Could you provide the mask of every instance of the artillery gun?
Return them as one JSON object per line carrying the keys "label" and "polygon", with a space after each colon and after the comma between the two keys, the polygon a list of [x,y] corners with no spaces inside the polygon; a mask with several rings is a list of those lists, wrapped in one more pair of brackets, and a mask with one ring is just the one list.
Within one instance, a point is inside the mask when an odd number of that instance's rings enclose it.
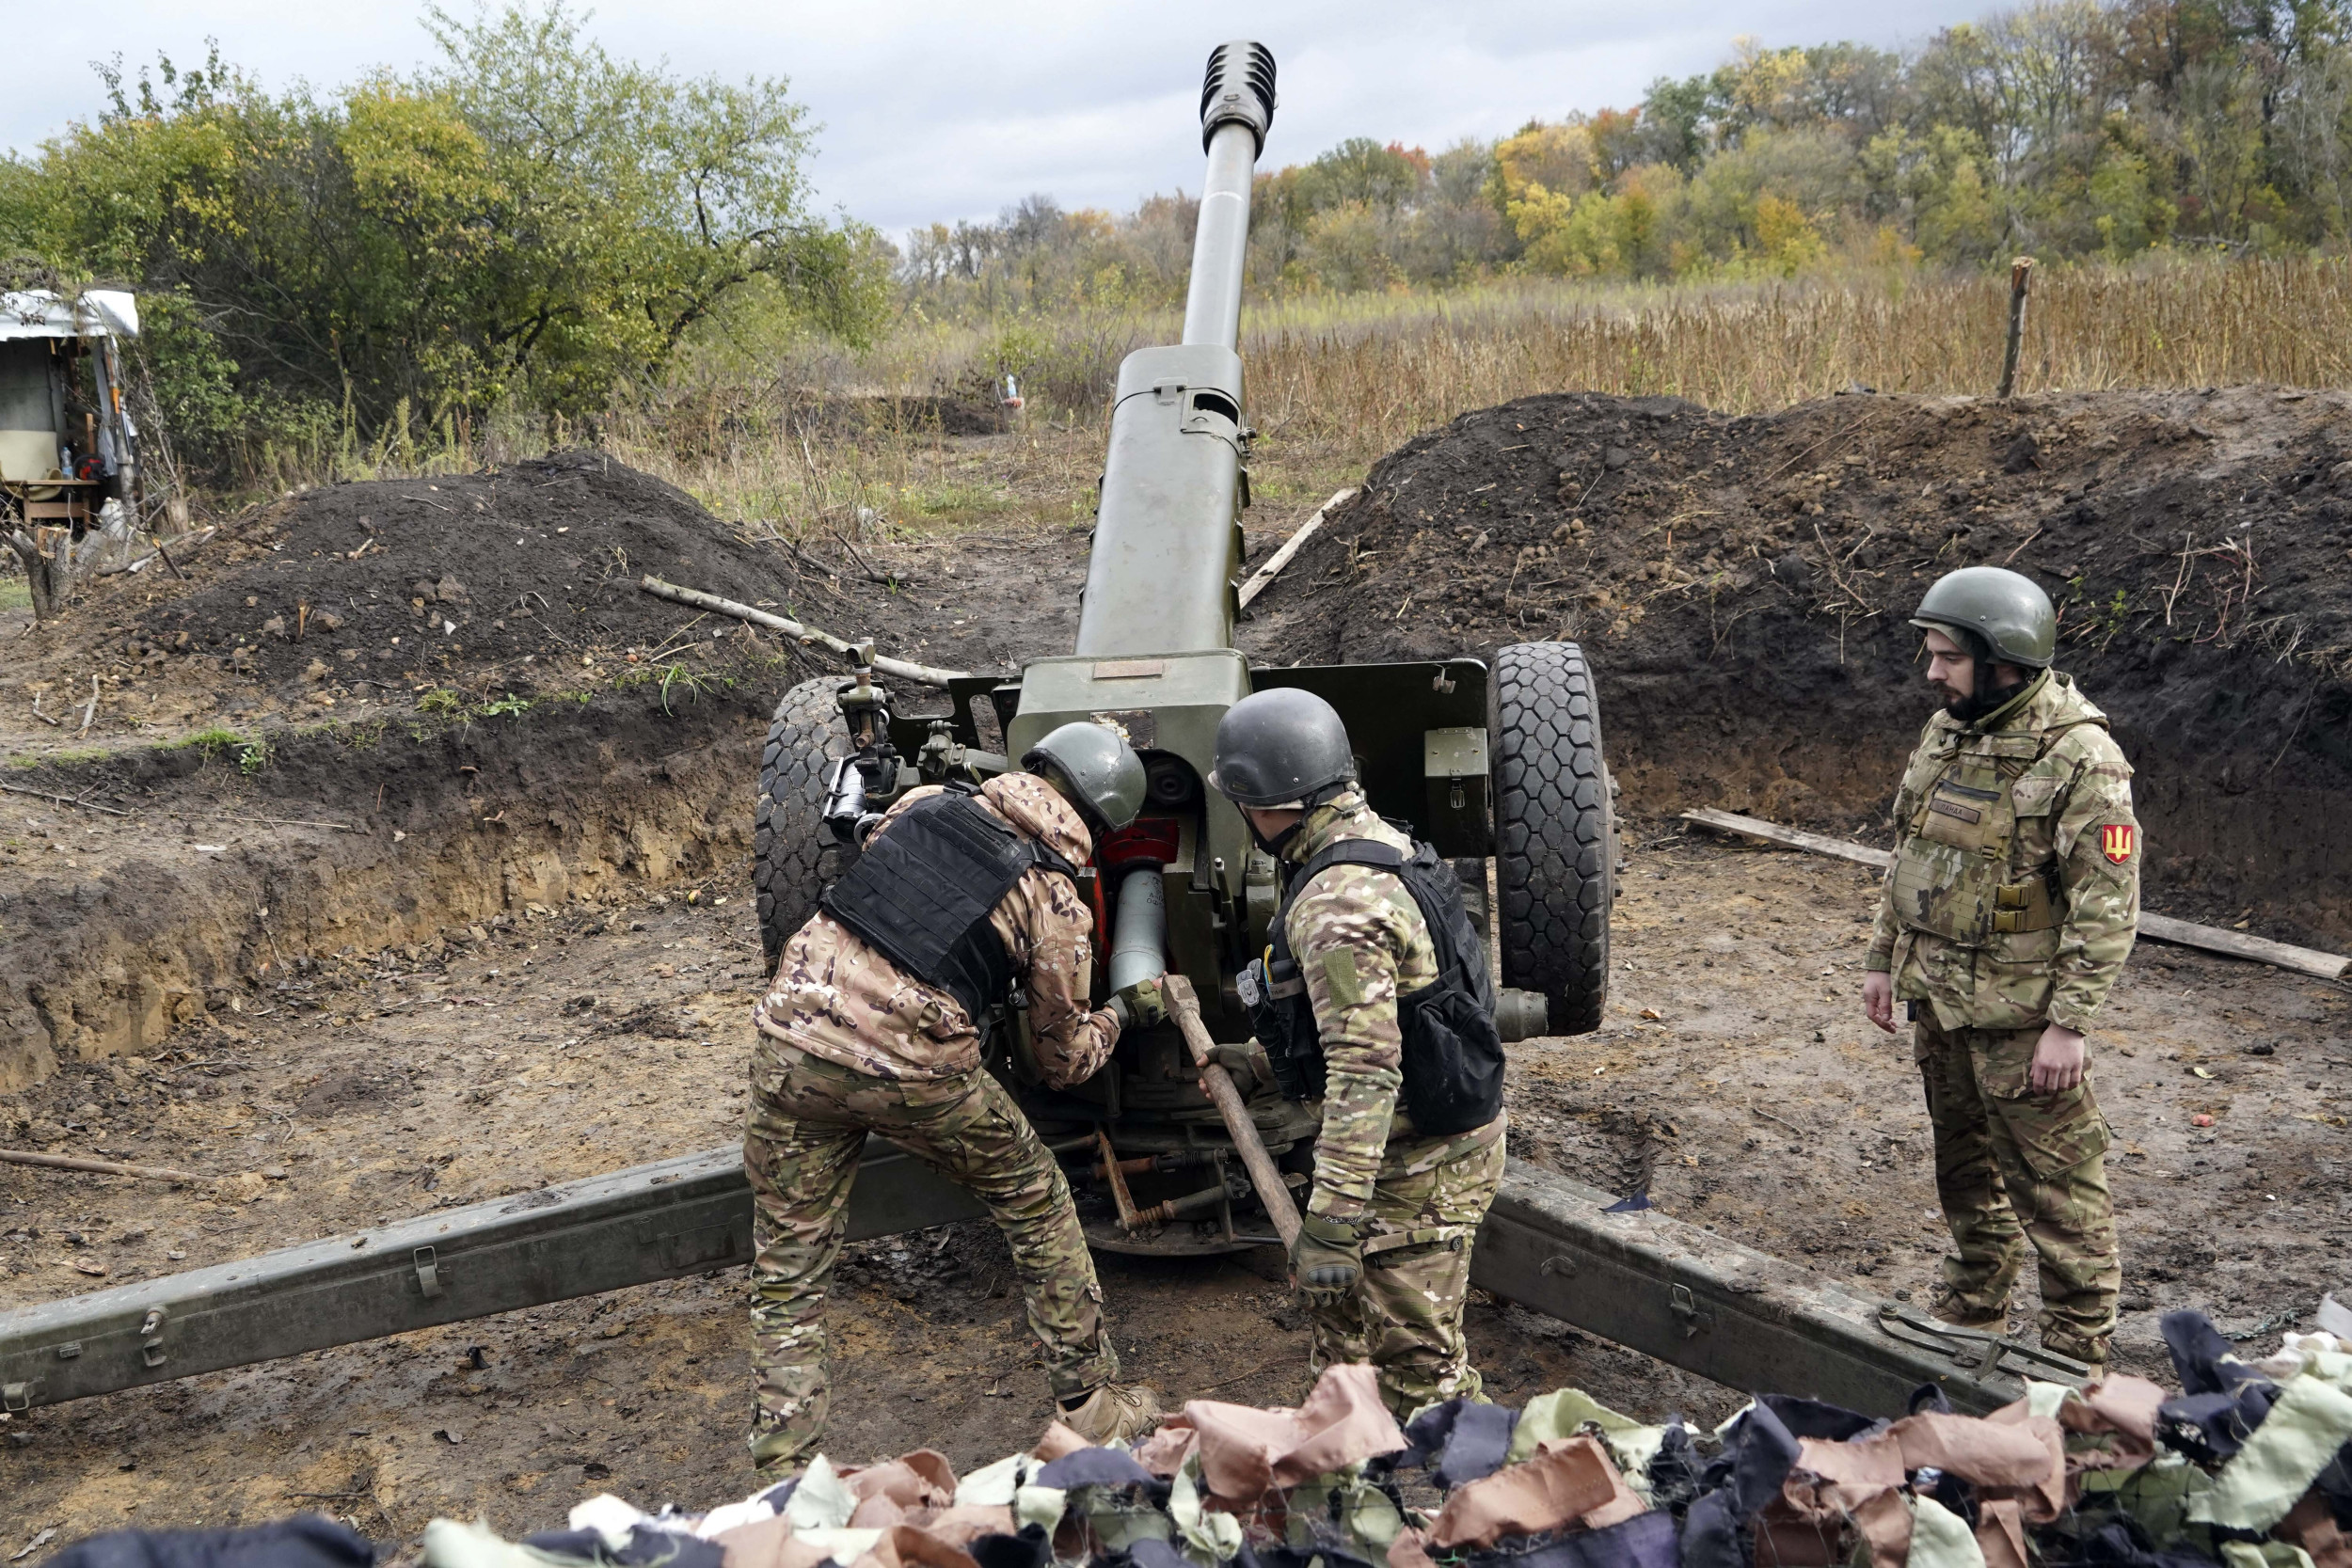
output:
{"label": "artillery gun", "polygon": [[[1263,46],[1237,41],[1213,53],[1200,103],[1208,168],[1182,344],[1137,351],[1120,368],[1082,620],[1072,655],[1033,661],[1016,680],[956,679],[946,716],[902,715],[868,674],[794,687],[779,706],[762,761],[755,842],[759,917],[771,961],[848,854],[825,819],[877,809],[922,782],[989,777],[1052,728],[1073,718],[1118,726],[1146,759],[1152,803],[1137,823],[1098,845],[1089,875],[1112,964],[1163,965],[1190,981],[1211,1034],[1233,1041],[1248,1032],[1232,976],[1262,947],[1278,901],[1276,872],[1206,779],[1218,718],[1255,689],[1301,686],[1328,699],[1345,720],[1371,802],[1454,858],[1473,908],[1486,911],[1503,983],[1505,1038],[1595,1029],[1605,1003],[1614,826],[1590,672],[1574,643],[1514,644],[1482,660],[1254,670],[1232,643],[1250,439],[1236,339],[1252,168],[1275,108],[1274,61]],[[0,1314],[0,1407],[11,1412],[746,1262],[752,1207],[737,1148],[727,1147]],[[1733,1386],[1808,1393],[1861,1409],[1899,1414],[1931,1381],[1963,1409],[1987,1411],[2020,1396],[2022,1375],[2080,1384],[2089,1369],[2002,1338],[1952,1328],[1565,1176],[1513,1160],[1472,1256],[1474,1284]],[[1024,1080],[1017,1017],[997,1020],[994,1057],[1057,1152],[1102,1178],[1089,1236],[1109,1250],[1214,1253],[1254,1243],[1251,1186],[1227,1168],[1232,1149],[1170,1027],[1130,1032],[1099,1079],[1061,1096]],[[866,1148],[847,1216],[851,1240],[980,1217],[977,1202],[879,1138]],[[1259,1139],[1298,1177],[1313,1129],[1300,1108],[1268,1096],[1248,1107]],[[985,752],[984,717],[1005,751]]]}
{"label": "artillery gun", "polygon": [[[1236,701],[1267,687],[1303,687],[1327,699],[1344,719],[1371,804],[1454,860],[1475,916],[1487,914],[1490,857],[1501,906],[1487,925],[1500,959],[1504,1038],[1594,1029],[1603,1014],[1614,858],[1611,804],[1591,673],[1574,642],[1504,646],[1495,659],[1256,669],[1233,645],[1253,434],[1237,343],[1254,166],[1276,111],[1276,64],[1263,45],[1237,40],[1212,53],[1200,102],[1205,173],[1181,343],[1136,350],[1120,368],[1076,642],[1071,654],[1032,661],[1011,681],[978,675],[951,681],[946,716],[911,715],[867,676],[804,682],[782,700],[762,756],[754,869],[761,930],[771,967],[854,847],[827,824],[881,809],[920,784],[985,780],[1064,721],[1091,721],[1120,732],[1146,763],[1150,801],[1137,822],[1106,837],[1080,876],[1099,915],[1097,995],[1168,966],[1189,978],[1213,1037],[1239,1041],[1250,1032],[1234,977],[1265,944],[1279,895],[1277,866],[1252,845],[1239,812],[1205,785],[1218,721]],[[1223,1251],[1247,1243],[1232,1212],[1248,1184],[1225,1171],[1226,1137],[1172,1023],[1126,1033],[1104,1069],[1072,1091],[1047,1092],[1029,1067],[1016,1008],[994,1019],[989,1057],[1049,1142],[1079,1150],[1072,1174],[1092,1179],[1088,1231],[1097,1246],[1118,1251]],[[1263,1086],[1249,1109],[1267,1148],[1303,1180],[1315,1123],[1309,1109]]]}

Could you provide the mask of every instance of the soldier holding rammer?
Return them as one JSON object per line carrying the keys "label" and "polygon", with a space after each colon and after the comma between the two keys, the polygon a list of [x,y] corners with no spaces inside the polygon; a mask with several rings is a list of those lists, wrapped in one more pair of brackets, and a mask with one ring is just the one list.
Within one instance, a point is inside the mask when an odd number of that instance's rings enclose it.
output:
{"label": "soldier holding rammer", "polygon": [[843,1241],[848,1198],[867,1132],[878,1132],[976,1194],[1005,1233],[1062,1420],[1096,1443],[1141,1435],[1159,1414],[1152,1389],[1117,1384],[1120,1361],[1103,1325],[1102,1294],[1064,1173],[1006,1089],[982,1065],[978,1022],[1020,982],[1043,1081],[1057,1088],[1088,1079],[1107,1059],[1130,1013],[1128,998],[1089,1008],[1093,919],[1072,877],[1102,834],[1132,821],[1145,799],[1145,769],[1124,739],[1098,725],[1073,722],[1045,736],[1017,772],[984,784],[914,789],[867,832],[863,854],[784,949],[771,988],[759,1006],[744,1160],[755,1199],[753,1456],[763,1473],[783,1475],[814,1454],[829,1412],[822,1300]]}
{"label": "soldier holding rammer", "polygon": [[[1472,1243],[1503,1175],[1502,1054],[1493,1023],[1494,995],[1450,864],[1378,817],[1364,801],[1344,726],[1328,703],[1301,689],[1269,689],[1232,707],[1218,728],[1213,784],[1243,809],[1257,844],[1289,867],[1290,883],[1266,958],[1251,966],[1246,991],[1266,1064],[1291,1097],[1323,1101],[1312,1190],[1292,1254],[1293,1275],[1310,1304],[1319,1361],[1374,1363],[1384,1400],[1397,1415],[1482,1388],[1462,1331]],[[1219,1056],[1245,1067],[1257,1053],[1229,1046]]]}
{"label": "soldier holding rammer", "polygon": [[2057,622],[2047,595],[2021,574],[1975,566],[1948,574],[1931,587],[1912,623],[1925,631],[1929,680],[1946,700],[1927,724],[1895,799],[1899,846],[1866,961],[1865,1007],[1869,1020],[1892,1033],[1894,1000],[1907,1002],[1934,1138],[1936,1187],[1954,1243],[1932,1309],[1942,1321],[2000,1333],[2028,1240],[2039,1257],[2043,1348],[2103,1366],[2114,1326],[2121,1266],[2105,1153],[2111,1136],[2090,1086],[2085,1037],[2135,942],[2141,847],[2126,764],[2100,710],[2053,669]]}

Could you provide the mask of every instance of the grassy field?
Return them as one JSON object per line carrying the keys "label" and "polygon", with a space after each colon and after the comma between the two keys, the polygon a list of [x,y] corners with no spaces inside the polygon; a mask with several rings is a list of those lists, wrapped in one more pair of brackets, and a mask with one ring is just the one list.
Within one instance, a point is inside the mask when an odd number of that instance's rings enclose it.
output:
{"label": "grassy field", "polygon": [[[1532,393],[1565,390],[1677,395],[1728,412],[1767,411],[1862,385],[1881,391],[1990,395],[1997,380],[2007,313],[2008,277],[1894,272],[1768,285],[1608,290],[1562,282],[1497,284],[1446,294],[1355,294],[1254,303],[1244,317],[1249,416],[1261,433],[1252,478],[1276,511],[1326,495],[1403,440],[1467,411]],[[1174,312],[1133,312],[961,324],[909,323],[866,356],[786,345],[766,356],[739,341],[701,356],[669,388],[612,421],[604,438],[618,456],[681,484],[725,516],[789,535],[871,537],[877,529],[925,533],[1085,516],[1101,460],[1109,379],[1126,351],[1178,336]],[[2038,271],[2029,305],[2018,391],[2273,382],[2324,387],[2352,381],[2352,261],[2337,259],[2231,261],[2174,259],[2130,267],[2061,267]],[[1030,402],[1019,440],[978,451],[916,418],[880,422],[844,440],[840,411],[885,395],[984,399],[1009,369]]]}

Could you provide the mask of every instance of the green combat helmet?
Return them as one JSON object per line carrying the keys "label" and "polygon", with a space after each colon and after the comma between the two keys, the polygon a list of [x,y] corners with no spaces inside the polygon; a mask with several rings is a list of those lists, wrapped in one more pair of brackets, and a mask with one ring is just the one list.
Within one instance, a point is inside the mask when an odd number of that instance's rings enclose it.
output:
{"label": "green combat helmet", "polygon": [[1993,660],[2036,670],[2048,668],[2055,657],[2056,614],[2045,592],[2025,576],[2000,567],[1976,566],[1958,569],[1938,579],[1926,594],[1910,624],[1920,628],[1962,635],[1957,639],[1976,654],[1988,647]]}
{"label": "green combat helmet", "polygon": [[1023,758],[1023,768],[1045,777],[1076,807],[1094,837],[1128,826],[1136,819],[1146,799],[1147,774],[1139,758],[1125,739],[1101,724],[1081,721],[1063,724],[1044,736]]}

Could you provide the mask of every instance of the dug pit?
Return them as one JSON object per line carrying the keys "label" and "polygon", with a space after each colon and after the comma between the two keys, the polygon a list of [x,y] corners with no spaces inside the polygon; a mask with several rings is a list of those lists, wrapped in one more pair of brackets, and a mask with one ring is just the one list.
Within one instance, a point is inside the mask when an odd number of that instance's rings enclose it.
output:
{"label": "dug pit", "polygon": [[[828,662],[635,593],[645,570],[973,669],[1067,649],[1087,545],[1057,495],[1007,535],[789,550],[711,518],[669,487],[577,453],[538,468],[317,491],[251,515],[187,583],[114,578],[68,623],[12,642],[0,735],[18,763],[0,800],[0,1142],[230,1174],[199,1189],[0,1166],[0,1305],[38,1301],[724,1143],[738,1132],[758,954],[746,867],[753,768],[774,697]],[[1550,397],[1470,416],[1392,454],[1242,624],[1243,646],[1263,663],[1486,652],[1506,640],[1579,636],[1595,657],[1628,822],[1611,1014],[1597,1034],[1515,1047],[1512,1150],[1871,1291],[1924,1292],[1942,1250],[1908,1052],[1864,1025],[1853,999],[1872,879],[1856,867],[1692,839],[1673,814],[1704,803],[1872,834],[1924,706],[1901,611],[1938,569],[1990,559],[2037,572],[2066,608],[2064,653],[2137,763],[2152,847],[2150,907],[2312,941],[2341,939],[2340,829],[2319,807],[2344,784],[2342,400],[2252,389],[1986,404],[1854,398],[1736,421],[1675,403]],[[739,1275],[648,1287],[32,1413],[0,1425],[4,1530],[233,1523],[319,1506],[396,1539],[438,1513],[523,1528],[599,1490],[647,1500],[739,1493],[747,1380]],[[2123,1364],[2152,1370],[2158,1312],[2192,1304],[2255,1336],[2307,1309],[2351,1238],[2342,989],[2171,950],[2141,948],[2093,1045],[2117,1154],[2126,1265]],[[861,1460],[934,1442],[966,1464],[1033,1437],[1046,1404],[994,1233],[957,1227],[859,1245],[838,1285],[835,1452]],[[1304,1323],[1265,1265],[1108,1260],[1104,1286],[1129,1369],[1168,1393],[1275,1402],[1305,1391]],[[1633,1415],[1725,1416],[1740,1398],[1502,1302],[1472,1307],[1478,1358],[1502,1396],[1573,1383]],[[103,694],[87,738],[31,717],[88,686]],[[1295,515],[1252,527],[1253,560],[1278,544]]]}

